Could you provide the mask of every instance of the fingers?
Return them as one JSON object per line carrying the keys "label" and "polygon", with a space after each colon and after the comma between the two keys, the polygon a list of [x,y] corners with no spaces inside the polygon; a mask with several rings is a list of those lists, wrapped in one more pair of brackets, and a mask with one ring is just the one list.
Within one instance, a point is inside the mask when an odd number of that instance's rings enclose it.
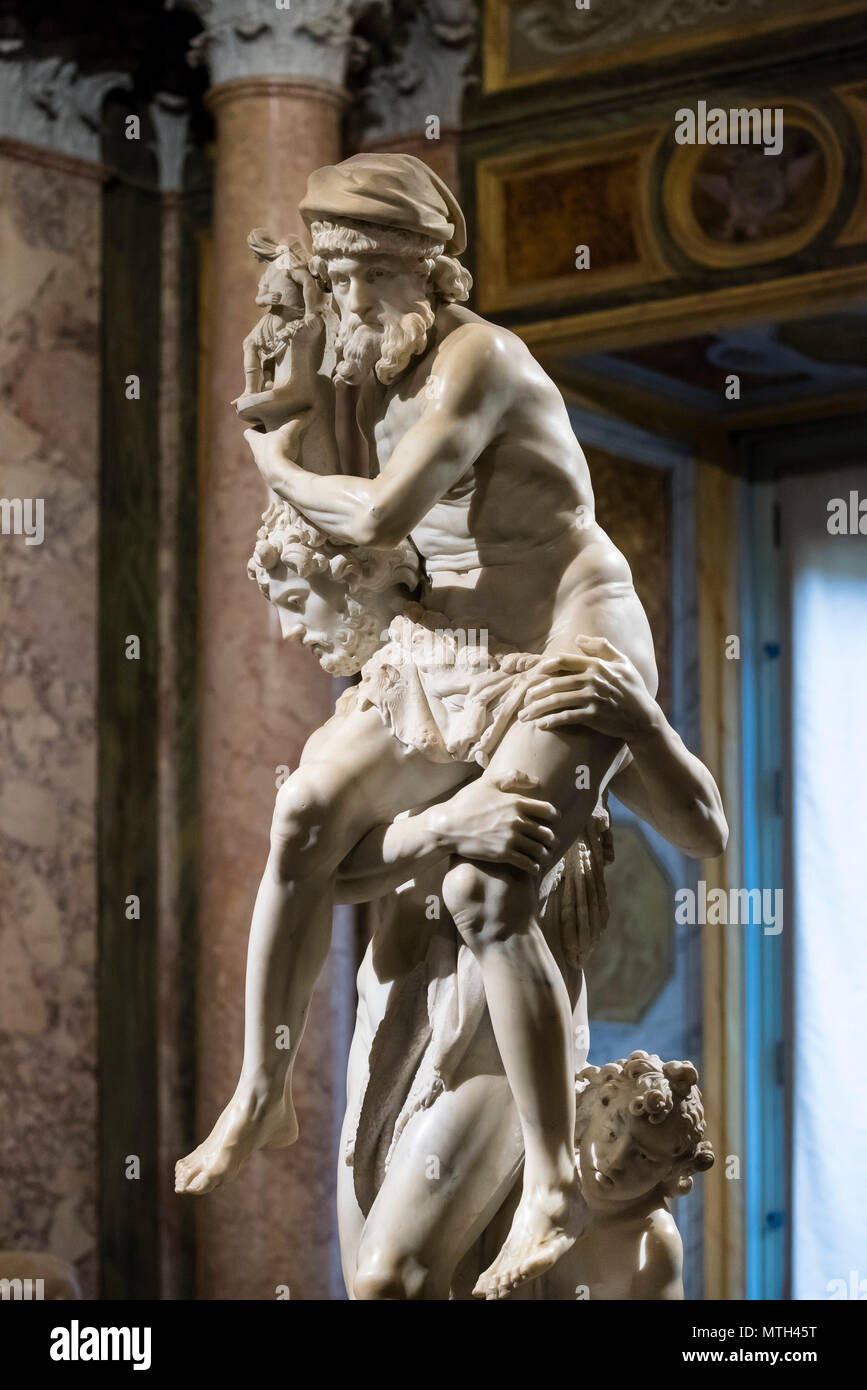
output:
{"label": "fingers", "polygon": [[588,636],[576,633],[575,640],[579,652],[587,652],[597,656],[601,656],[608,660],[625,660],[624,655],[605,638]]}
{"label": "fingers", "polygon": [[515,793],[528,791],[536,788],[540,785],[539,779],[518,769],[512,769],[497,775],[492,779],[496,787],[503,792],[511,792]]}
{"label": "fingers", "polygon": [[578,690],[572,689],[557,693],[533,701],[527,708],[525,722],[536,722],[550,714],[577,708],[589,709],[598,707],[599,701],[599,692],[592,688],[585,687]]}
{"label": "fingers", "polygon": [[540,859],[539,846],[527,841],[518,840],[503,856],[503,862],[508,863],[525,872],[536,874],[540,872]]}
{"label": "fingers", "polygon": [[564,702],[576,702],[582,699],[589,699],[600,693],[601,685],[598,681],[568,675],[547,679],[530,692],[518,717],[520,721],[526,722],[538,716],[553,699],[559,702],[558,707],[563,707]]}
{"label": "fingers", "polygon": [[503,862],[511,864],[514,867],[531,874],[538,874],[540,870],[538,865],[534,860],[511,850],[505,857]]}
{"label": "fingers", "polygon": [[515,797],[514,803],[517,810],[524,816],[535,820],[546,821],[557,819],[560,813],[552,803],[523,797]]}
{"label": "fingers", "polygon": [[574,639],[575,649],[571,651],[560,653],[541,662],[537,668],[540,673],[561,672],[576,672],[596,666],[600,663],[628,662],[628,658],[605,638],[577,634]]}
{"label": "fingers", "polygon": [[546,714],[534,721],[537,727],[544,729],[554,729],[572,725],[588,725],[592,727],[597,711],[595,705],[589,704],[573,706],[561,712]]}
{"label": "fingers", "polygon": [[592,656],[578,653],[566,653],[548,658],[540,662],[537,668],[537,673],[540,678],[551,675],[564,674],[578,674],[593,669],[596,665],[596,658]]}
{"label": "fingers", "polygon": [[548,826],[532,820],[521,820],[518,824],[519,832],[525,837],[540,843],[544,846],[552,845],[555,841],[556,837],[552,829]]}

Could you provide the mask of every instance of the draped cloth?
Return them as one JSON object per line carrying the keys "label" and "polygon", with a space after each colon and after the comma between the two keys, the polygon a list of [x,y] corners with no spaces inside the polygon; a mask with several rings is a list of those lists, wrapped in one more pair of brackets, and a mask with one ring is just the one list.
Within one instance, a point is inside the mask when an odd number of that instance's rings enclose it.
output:
{"label": "draped cloth", "polygon": [[412,602],[390,624],[386,641],[362,667],[360,683],[341,695],[337,710],[344,713],[353,708],[376,708],[385,725],[400,742],[438,763],[456,761],[485,767],[522,704],[545,654],[520,652],[485,632]]}

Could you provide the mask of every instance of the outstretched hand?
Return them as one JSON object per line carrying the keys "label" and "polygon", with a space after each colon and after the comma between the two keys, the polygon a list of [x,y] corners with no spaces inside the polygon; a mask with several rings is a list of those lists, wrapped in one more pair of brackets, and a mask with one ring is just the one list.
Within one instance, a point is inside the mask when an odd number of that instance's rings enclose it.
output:
{"label": "outstretched hand", "polygon": [[577,635],[575,650],[546,660],[538,667],[538,679],[529,689],[518,717],[522,722],[532,721],[545,730],[583,724],[597,732],[629,743],[639,741],[654,731],[659,718],[659,708],[632,662],[605,639]]}

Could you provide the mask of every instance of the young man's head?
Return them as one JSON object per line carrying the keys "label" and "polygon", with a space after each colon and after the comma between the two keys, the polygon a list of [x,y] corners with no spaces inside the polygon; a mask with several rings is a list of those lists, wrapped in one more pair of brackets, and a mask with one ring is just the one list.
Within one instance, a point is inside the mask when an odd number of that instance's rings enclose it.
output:
{"label": "young man's head", "polygon": [[309,647],[327,672],[343,677],[357,673],[381,643],[381,635],[419,582],[418,557],[408,541],[389,551],[358,547],[339,548],[286,502],[274,502],[263,515],[254,552],[248,564],[248,574],[277,609],[283,637]]}
{"label": "young man's head", "polygon": [[360,155],[313,173],[300,208],[310,230],[313,247],[310,270],[331,293],[340,315],[335,381],[358,385],[373,371],[383,384],[390,384],[425,347],[438,303],[467,300],[472,277],[448,252],[458,252],[465,247],[464,219],[451,192],[422,162],[409,155]]}
{"label": "young man's head", "polygon": [[585,1201],[594,1210],[613,1209],[617,1204],[635,1202],[658,1188],[660,1197],[685,1195],[692,1187],[692,1173],[709,1169],[714,1161],[710,1142],[704,1139],[705,1122],[696,1069],[690,1062],[671,1061],[664,1064],[658,1056],[636,1050],[628,1058],[599,1067],[587,1067],[577,1077],[576,1144]]}

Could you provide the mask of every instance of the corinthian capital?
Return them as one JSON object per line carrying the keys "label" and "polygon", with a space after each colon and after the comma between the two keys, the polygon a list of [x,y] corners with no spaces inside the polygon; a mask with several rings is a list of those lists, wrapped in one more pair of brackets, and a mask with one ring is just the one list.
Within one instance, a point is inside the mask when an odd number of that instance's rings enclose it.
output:
{"label": "corinthian capital", "polygon": [[342,87],[353,39],[353,26],[362,15],[373,10],[389,10],[390,0],[170,0],[174,4],[197,13],[205,30],[193,43],[189,61],[207,65],[213,85],[237,78],[279,76],[324,80]]}
{"label": "corinthian capital", "polygon": [[378,139],[422,131],[431,116],[436,116],[443,127],[456,127],[459,123],[462,99],[468,79],[468,69],[475,50],[479,15],[476,0],[420,0],[410,17],[393,31],[387,52],[369,63],[366,80],[362,84],[363,110],[359,121],[362,138]]}
{"label": "corinthian capital", "polygon": [[130,75],[108,71],[85,76],[80,73],[75,63],[59,57],[33,59],[15,50],[0,52],[0,135],[52,150],[61,154],[96,162],[100,159],[100,123],[103,103],[108,92],[114,89],[132,87]]}

